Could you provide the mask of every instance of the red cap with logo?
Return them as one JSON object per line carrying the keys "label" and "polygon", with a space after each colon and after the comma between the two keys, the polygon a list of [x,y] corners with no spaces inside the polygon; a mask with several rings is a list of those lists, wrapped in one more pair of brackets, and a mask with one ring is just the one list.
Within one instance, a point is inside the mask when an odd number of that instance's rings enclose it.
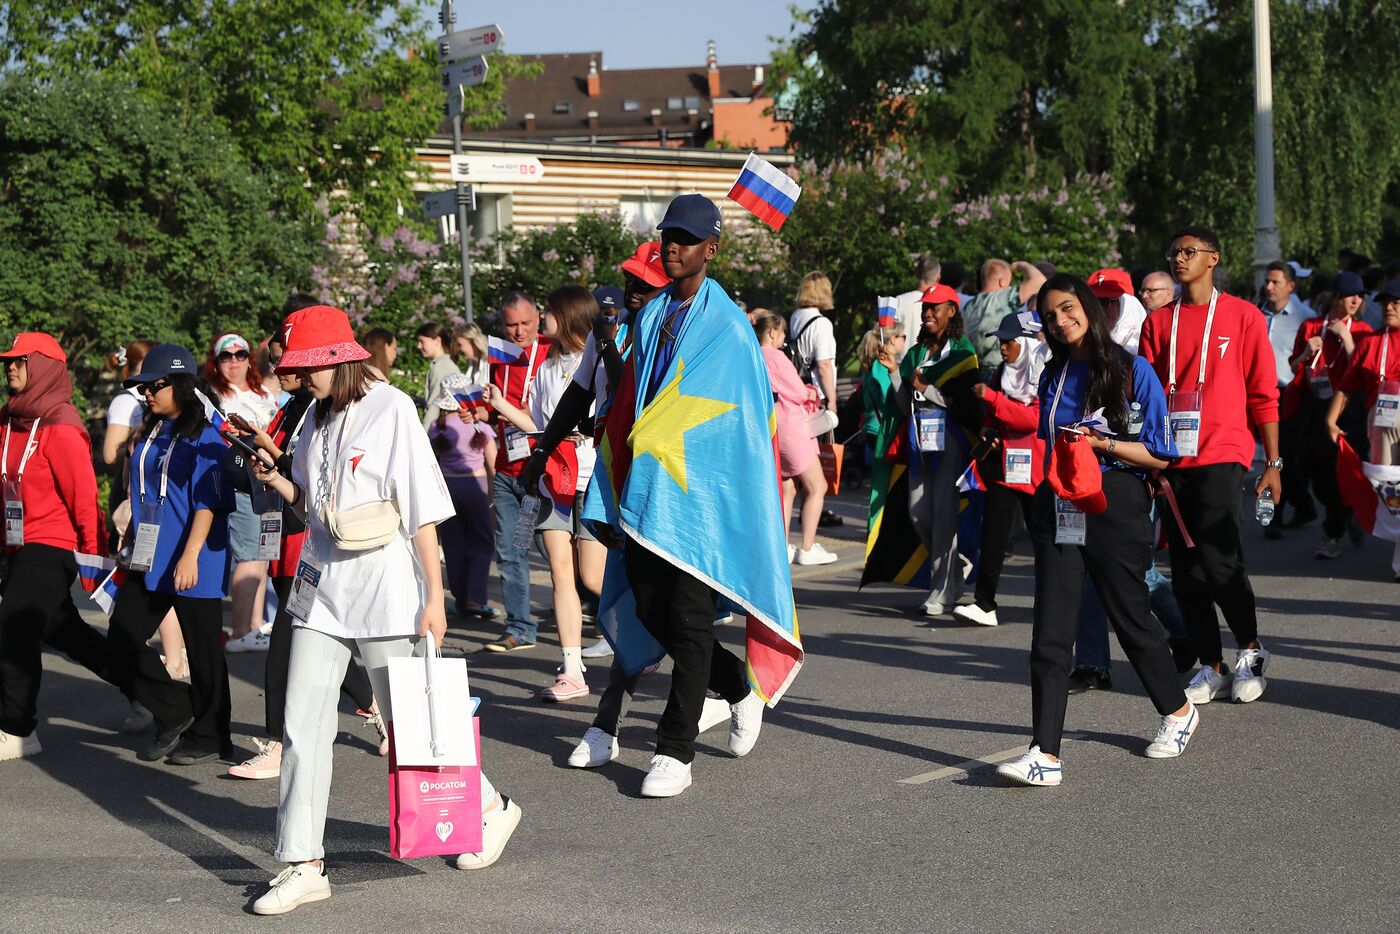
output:
{"label": "red cap with logo", "polygon": [[661,241],[643,242],[637,249],[632,257],[622,262],[619,267],[622,271],[635,276],[655,288],[661,288],[670,284],[671,280],[664,270],[661,258]]}
{"label": "red cap with logo", "polygon": [[924,291],[921,297],[921,304],[926,305],[951,302],[960,308],[960,300],[955,289],[947,285],[941,283]]}
{"label": "red cap with logo", "polygon": [[1105,268],[1097,271],[1089,277],[1088,284],[1092,293],[1102,299],[1110,299],[1133,293],[1131,278],[1125,270],[1117,268]]}
{"label": "red cap with logo", "polygon": [[1061,432],[1052,449],[1050,465],[1045,477],[1056,496],[1071,503],[1086,514],[1100,514],[1106,510],[1106,498],[1103,492],[1101,467],[1090,445],[1081,435],[1070,432]]}
{"label": "red cap with logo", "polygon": [[307,307],[291,314],[282,322],[281,337],[284,353],[276,369],[277,373],[286,373],[297,369],[326,366],[369,359],[370,355],[355,339],[352,327],[345,312],[331,306],[320,305]]}
{"label": "red cap with logo", "polygon": [[38,354],[66,364],[66,355],[54,337],[44,332],[24,332],[16,335],[10,349],[0,353],[0,359],[19,357]]}

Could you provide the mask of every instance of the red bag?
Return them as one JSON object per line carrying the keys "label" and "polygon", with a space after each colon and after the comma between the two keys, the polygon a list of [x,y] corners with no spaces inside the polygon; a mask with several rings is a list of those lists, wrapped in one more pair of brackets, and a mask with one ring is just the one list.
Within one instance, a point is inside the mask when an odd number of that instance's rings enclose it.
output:
{"label": "red bag", "polygon": [[477,766],[398,767],[391,730],[389,761],[389,815],[390,855],[397,859],[481,852],[482,846],[481,769],[479,718],[473,717],[473,729]]}
{"label": "red bag", "polygon": [[824,475],[827,482],[827,494],[832,496],[839,494],[841,472],[844,450],[844,445],[837,443],[820,443],[819,448],[819,457]]}

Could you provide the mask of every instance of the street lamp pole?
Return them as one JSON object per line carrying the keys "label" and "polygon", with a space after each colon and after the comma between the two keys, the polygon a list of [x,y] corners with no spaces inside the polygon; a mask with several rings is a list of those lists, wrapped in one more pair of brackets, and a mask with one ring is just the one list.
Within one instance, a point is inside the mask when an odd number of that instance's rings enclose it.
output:
{"label": "street lamp pole", "polygon": [[1256,289],[1262,285],[1267,264],[1280,258],[1281,249],[1275,209],[1272,72],[1269,15],[1269,0],[1254,0],[1253,38],[1254,42],[1256,211],[1254,250],[1254,276]]}

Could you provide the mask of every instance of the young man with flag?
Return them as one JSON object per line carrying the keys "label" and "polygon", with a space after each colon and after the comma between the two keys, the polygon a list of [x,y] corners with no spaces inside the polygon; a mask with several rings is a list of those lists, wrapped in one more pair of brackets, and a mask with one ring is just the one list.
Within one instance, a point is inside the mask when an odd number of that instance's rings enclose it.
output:
{"label": "young man with flag", "polygon": [[[600,446],[599,481],[590,487],[584,515],[620,546],[609,551],[598,621],[626,675],[634,675],[669,654],[674,662],[669,700],[658,727],[657,749],[640,793],[648,797],[677,796],[690,785],[694,743],[707,687],[712,685],[731,706],[730,753],[747,755],[757,739],[765,701],[775,704],[795,676],[803,659],[787,561],[774,437],[773,401],[759,347],[745,316],[719,285],[706,277],[708,264],[718,252],[722,223],[718,207],[699,194],[674,198],[661,223],[663,265],[672,283],[644,307],[634,320],[632,353],[605,420]],[[747,614],[747,660],[742,661],[716,640],[713,626],[717,593],[740,605]]]}
{"label": "young man with flag", "polygon": [[[1176,496],[1192,548],[1177,521],[1165,521],[1174,590],[1193,644],[1191,648],[1203,663],[1185,692],[1193,704],[1207,703],[1228,690],[1234,702],[1250,702],[1262,695],[1269,656],[1260,643],[1254,594],[1243,561],[1239,521],[1241,484],[1254,456],[1255,442],[1251,427],[1258,429],[1268,463],[1254,490],[1258,495],[1267,490],[1279,502],[1283,461],[1279,458],[1277,370],[1265,320],[1252,304],[1214,289],[1211,278],[1222,252],[1216,234],[1203,227],[1186,227],[1173,236],[1166,259],[1182,291],[1179,299],[1151,313],[1142,325],[1140,354],[1154,369],[1168,394],[1168,418],[1180,459],[1164,472]],[[1220,607],[1238,645],[1233,674],[1224,667],[1216,606]]]}

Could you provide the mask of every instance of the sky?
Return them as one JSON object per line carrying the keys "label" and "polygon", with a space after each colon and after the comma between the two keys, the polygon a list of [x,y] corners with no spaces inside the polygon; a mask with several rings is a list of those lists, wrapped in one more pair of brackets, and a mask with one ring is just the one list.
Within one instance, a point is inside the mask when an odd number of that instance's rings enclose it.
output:
{"label": "sky", "polygon": [[[785,37],[790,33],[792,0],[709,0],[689,5],[638,0],[528,0],[522,2],[481,4],[457,0],[457,25],[460,30],[494,22],[501,26],[506,50],[516,54],[603,51],[606,69],[698,65],[705,61],[706,41],[714,39],[720,64],[755,64],[768,62],[774,44],[770,36]],[[816,0],[795,0],[795,5],[807,10],[816,6]]]}

